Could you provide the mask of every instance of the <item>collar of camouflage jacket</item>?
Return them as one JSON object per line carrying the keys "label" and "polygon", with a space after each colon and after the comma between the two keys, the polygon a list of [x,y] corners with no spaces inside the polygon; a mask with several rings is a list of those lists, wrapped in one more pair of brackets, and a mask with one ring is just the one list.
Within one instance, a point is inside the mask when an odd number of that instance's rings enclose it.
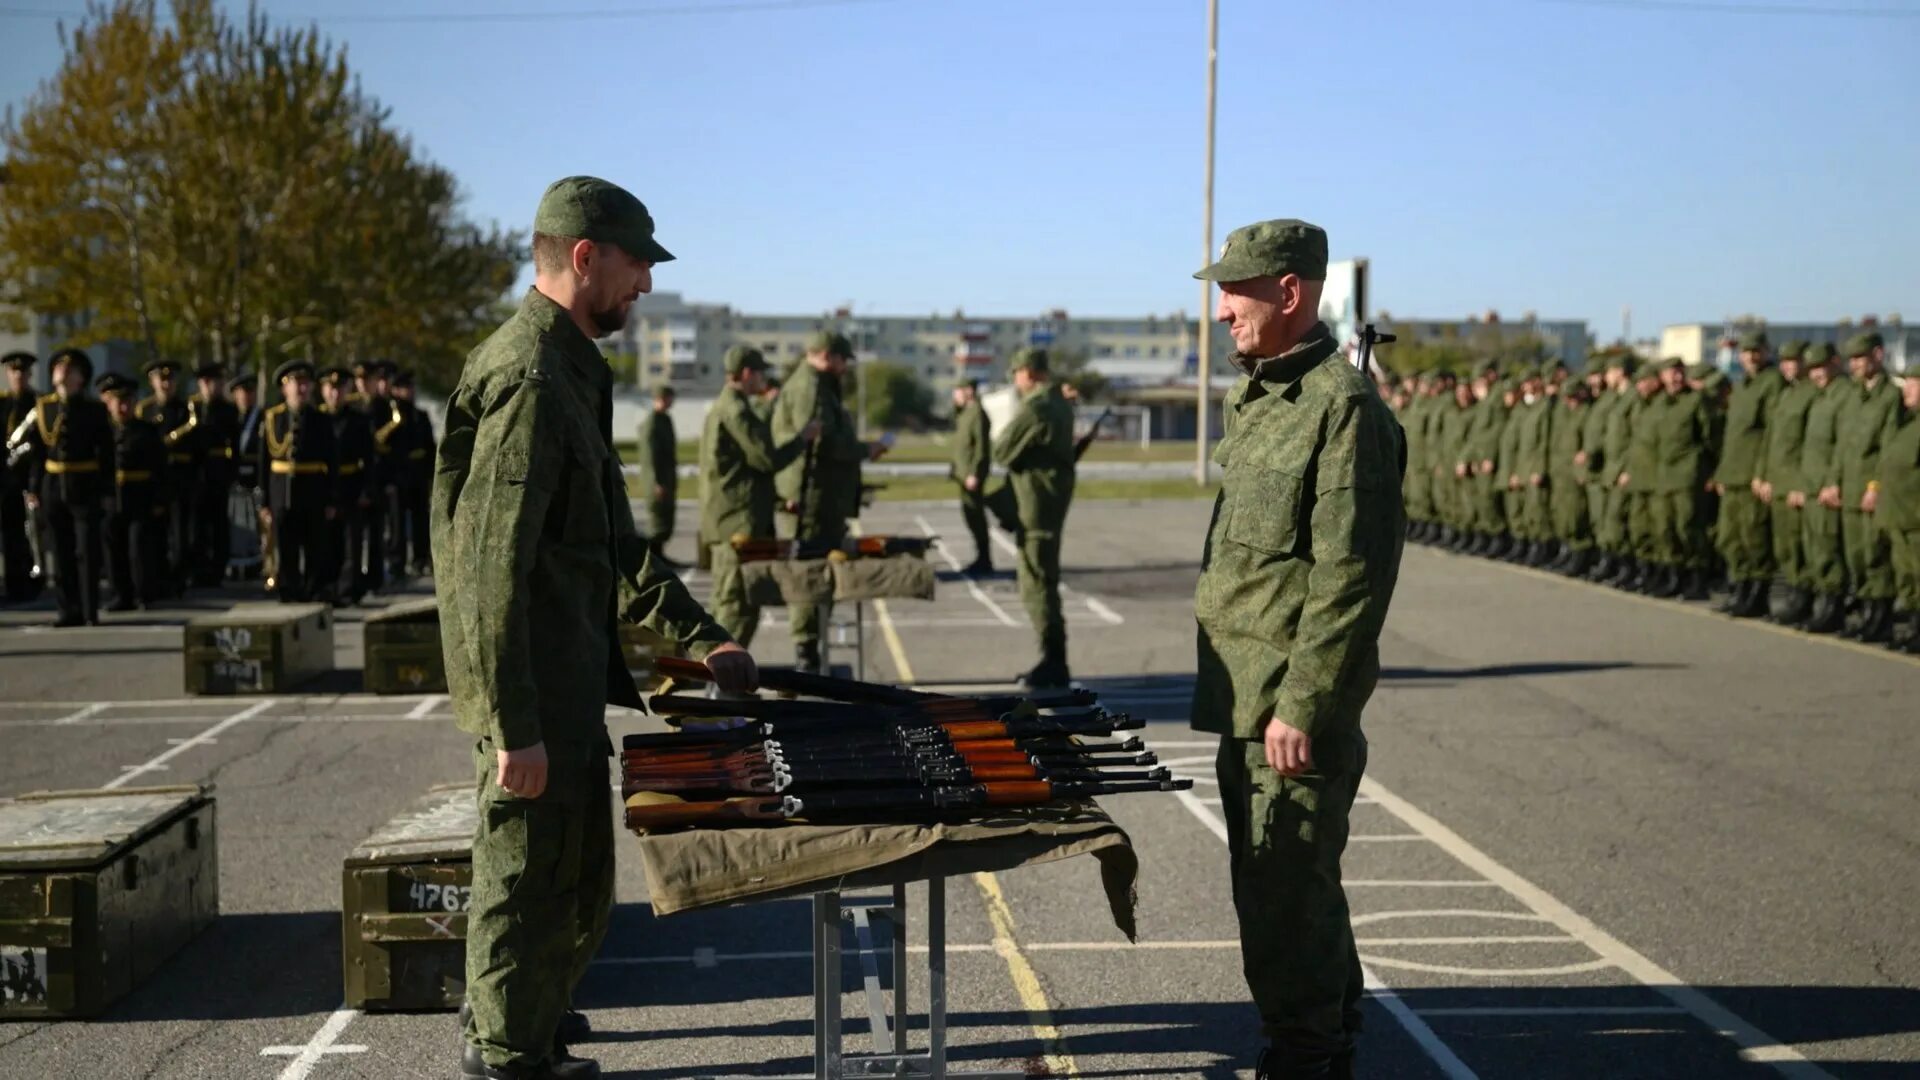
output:
{"label": "collar of camouflage jacket", "polygon": [[580,329],[565,309],[535,288],[530,287],[521,305],[520,314],[532,328],[559,347],[559,351],[577,368],[579,374],[591,385],[596,385],[611,374],[605,358],[591,340]]}
{"label": "collar of camouflage jacket", "polygon": [[1336,351],[1338,347],[1331,330],[1324,322],[1316,322],[1303,338],[1289,349],[1273,357],[1253,358],[1236,352],[1231,359],[1235,367],[1251,378],[1261,382],[1282,383],[1295,381]]}

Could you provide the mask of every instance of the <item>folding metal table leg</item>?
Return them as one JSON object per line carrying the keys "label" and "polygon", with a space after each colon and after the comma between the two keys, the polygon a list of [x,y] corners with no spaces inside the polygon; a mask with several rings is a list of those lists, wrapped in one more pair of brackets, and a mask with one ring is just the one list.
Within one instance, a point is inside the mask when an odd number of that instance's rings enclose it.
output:
{"label": "folding metal table leg", "polygon": [[840,896],[836,890],[814,894],[815,1033],[815,1080],[842,1080],[842,1045],[840,983],[841,975],[840,942]]}

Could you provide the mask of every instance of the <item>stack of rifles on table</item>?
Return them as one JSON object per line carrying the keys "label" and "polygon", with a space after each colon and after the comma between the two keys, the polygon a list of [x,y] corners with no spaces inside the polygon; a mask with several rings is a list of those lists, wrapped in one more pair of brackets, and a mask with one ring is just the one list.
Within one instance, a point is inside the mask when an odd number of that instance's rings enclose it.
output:
{"label": "stack of rifles on table", "polygon": [[848,537],[839,541],[806,541],[787,539],[752,538],[738,534],[729,540],[740,561],[749,562],[794,559],[826,559],[838,561],[854,558],[886,557],[904,554],[923,556],[938,537],[904,536],[874,536]]}
{"label": "stack of rifles on table", "polygon": [[[1173,778],[1137,738],[1088,743],[1143,726],[1140,721],[1100,709],[1090,691],[1070,690],[1019,696],[949,696],[781,669],[762,669],[762,687],[831,700],[754,699],[737,701],[657,694],[651,703],[655,712],[669,718],[744,720],[744,726],[627,736],[621,753],[627,827],[647,831],[676,826],[719,826],[793,819],[821,822],[907,823],[962,818],[989,808],[1032,807],[1109,795],[1189,789],[1193,781]],[[657,659],[657,672],[678,681],[703,681],[708,672],[695,661]]]}

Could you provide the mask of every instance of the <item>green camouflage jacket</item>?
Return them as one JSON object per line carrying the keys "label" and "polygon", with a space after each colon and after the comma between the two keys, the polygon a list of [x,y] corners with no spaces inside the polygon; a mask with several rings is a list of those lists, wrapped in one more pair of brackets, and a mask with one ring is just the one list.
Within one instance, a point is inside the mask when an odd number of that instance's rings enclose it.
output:
{"label": "green camouflage jacket", "polygon": [[1890,415],[1882,433],[1878,469],[1879,488],[1875,516],[1883,528],[1905,533],[1920,531],[1920,414],[1897,407]]}
{"label": "green camouflage jacket", "polygon": [[776,447],[769,425],[751,401],[732,386],[725,386],[709,410],[704,425],[700,456],[703,491],[701,534],[711,543],[726,542],[738,533],[751,538],[770,539],[775,536],[774,474],[800,456],[807,444],[797,437]]}
{"label": "green camouflage jacket", "polygon": [[1789,490],[1801,490],[1811,498],[1822,488],[1838,480],[1831,480],[1838,437],[1837,423],[1844,403],[1850,398],[1855,387],[1846,378],[1834,378],[1825,389],[1814,387],[1815,399],[1808,409],[1799,478],[1804,486]]}
{"label": "green camouflage jacket", "polygon": [[1871,387],[1858,383],[1849,383],[1847,391],[1842,394],[1835,418],[1837,436],[1833,461],[1827,475],[1827,483],[1840,485],[1843,508],[1857,510],[1868,481],[1876,477],[1882,439],[1888,427],[1889,418],[1901,408],[1899,393],[1884,372]]}
{"label": "green camouflage jacket", "polygon": [[1676,395],[1658,394],[1661,405],[1645,414],[1656,457],[1654,474],[1645,490],[1668,492],[1702,490],[1710,471],[1716,425],[1706,398],[1701,393],[1687,389]]}
{"label": "green camouflage jacket", "polygon": [[1548,407],[1553,411],[1549,423],[1548,456],[1546,473],[1554,486],[1577,486],[1585,481],[1589,470],[1576,465],[1575,458],[1583,446],[1591,425],[1588,420],[1595,407],[1591,404],[1573,406],[1558,402]]}
{"label": "green camouflage jacket", "polygon": [[1731,489],[1745,488],[1761,469],[1765,460],[1767,425],[1786,383],[1776,368],[1767,367],[1750,377],[1734,389],[1727,405],[1719,445],[1719,460],[1713,476],[1714,481]]}
{"label": "green camouflage jacket", "polygon": [[976,399],[955,416],[953,449],[950,468],[952,479],[963,480],[968,476],[975,477],[979,486],[977,490],[983,491],[990,471],[991,457],[990,423],[984,409]]}
{"label": "green camouflage jacket", "polygon": [[1775,487],[1775,500],[1782,500],[1789,491],[1807,491],[1807,483],[1801,473],[1801,462],[1804,454],[1809,414],[1821,394],[1808,378],[1803,376],[1790,383],[1784,381],[1766,423],[1765,450],[1755,476]]}
{"label": "green camouflage jacket", "polygon": [[647,499],[652,499],[651,487],[657,486],[665,489],[667,499],[672,499],[677,491],[677,436],[670,414],[651,409],[640,426],[637,449],[640,478],[650,487],[641,496]]}
{"label": "green camouflage jacket", "polygon": [[1017,504],[1020,524],[1030,533],[1053,534],[1063,529],[1076,482],[1072,407],[1052,381],[1029,391],[992,447],[992,459],[1006,469]]}
{"label": "green camouflage jacket", "polygon": [[610,373],[603,357],[559,305],[530,289],[517,312],[470,354],[448,405],[433,490],[432,537],[448,687],[459,728],[511,750],[544,741],[576,748],[606,743],[605,705],[641,706],[615,635],[616,618],[639,622],[700,656],[729,639],[671,574],[657,567],[635,528],[611,438]]}
{"label": "green camouflage jacket", "polygon": [[1224,470],[1224,485],[1216,500],[1195,596],[1198,663],[1191,722],[1195,729],[1246,739],[1260,738],[1270,716],[1316,737],[1316,754],[1336,755],[1342,743],[1358,735],[1361,711],[1378,680],[1378,639],[1397,579],[1405,527],[1399,473],[1404,464],[1404,436],[1371,384],[1342,357],[1330,332],[1321,324],[1292,350],[1267,360],[1234,359],[1249,375],[1235,384],[1223,403],[1223,436],[1212,457]]}
{"label": "green camouflage jacket", "polygon": [[846,520],[857,518],[860,510],[861,466],[867,457],[867,445],[858,439],[854,419],[842,403],[841,383],[803,360],[786,380],[774,406],[771,429],[774,440],[783,444],[796,438],[816,417],[822,425],[817,442],[776,473],[776,489],[780,500],[797,501],[809,469],[807,505],[801,508],[798,536],[841,535]]}

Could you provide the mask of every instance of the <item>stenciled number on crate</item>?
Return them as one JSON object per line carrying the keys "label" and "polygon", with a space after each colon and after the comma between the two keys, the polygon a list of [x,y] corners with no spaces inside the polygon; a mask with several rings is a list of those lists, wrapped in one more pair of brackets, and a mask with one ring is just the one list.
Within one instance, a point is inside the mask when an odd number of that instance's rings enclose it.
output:
{"label": "stenciled number on crate", "polygon": [[238,661],[245,650],[252,646],[252,630],[245,627],[221,627],[214,632],[213,641],[215,646],[225,659]]}
{"label": "stenciled number on crate", "polygon": [[214,679],[241,689],[259,689],[262,684],[262,665],[260,661],[225,658],[212,662],[212,672]]}
{"label": "stenciled number on crate", "polygon": [[0,1006],[15,1005],[44,1005],[47,1000],[47,952],[43,949],[0,948]]}
{"label": "stenciled number on crate", "polygon": [[416,912],[439,911],[454,913],[468,911],[472,901],[471,886],[445,885],[415,881],[409,886],[408,895]]}

